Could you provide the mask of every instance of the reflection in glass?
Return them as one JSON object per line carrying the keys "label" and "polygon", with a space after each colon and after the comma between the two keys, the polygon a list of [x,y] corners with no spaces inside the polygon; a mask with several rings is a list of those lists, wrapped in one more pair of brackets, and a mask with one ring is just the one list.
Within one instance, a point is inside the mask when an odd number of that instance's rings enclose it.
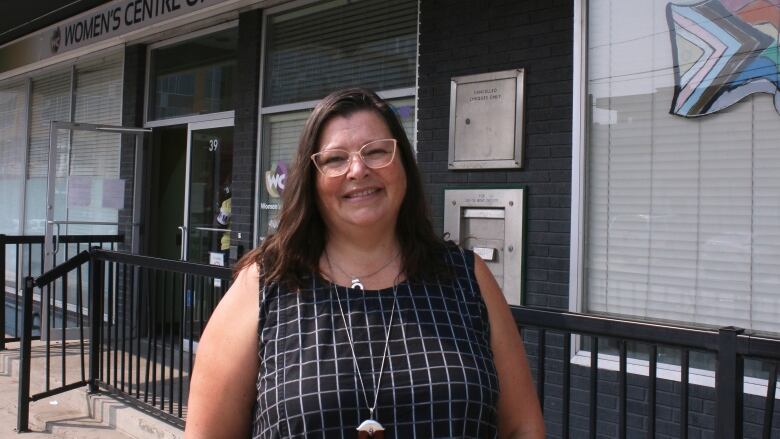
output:
{"label": "reflection in glass", "polygon": [[230,246],[230,225],[232,198],[231,183],[232,179],[233,127],[220,127],[191,131],[191,160],[188,221],[189,226],[187,260],[191,262],[209,263],[209,258],[212,253],[217,257],[221,254],[227,266],[227,256]]}
{"label": "reflection in glass", "polygon": [[287,11],[270,17],[267,26],[267,37],[264,106],[268,106],[320,99],[332,91],[343,87],[360,86],[380,90],[414,87],[415,81],[417,45],[417,2],[406,0],[389,1],[379,0],[364,0],[359,2],[324,2],[311,7]]}
{"label": "reflection in glass", "polygon": [[236,67],[237,28],[231,28],[177,44],[156,49],[151,51],[150,109],[149,120],[163,119],[173,117],[233,110],[233,95]]}

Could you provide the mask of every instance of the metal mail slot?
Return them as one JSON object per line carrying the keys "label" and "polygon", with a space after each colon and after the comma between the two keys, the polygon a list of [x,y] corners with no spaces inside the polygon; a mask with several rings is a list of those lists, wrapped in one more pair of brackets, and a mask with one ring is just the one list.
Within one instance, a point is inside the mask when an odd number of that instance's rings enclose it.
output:
{"label": "metal mail slot", "polygon": [[523,266],[522,241],[524,222],[524,189],[468,189],[466,190],[445,190],[444,232],[449,234],[450,238],[464,248],[469,249],[482,258],[496,279],[510,305],[522,305]]}
{"label": "metal mail slot", "polygon": [[503,219],[505,216],[503,209],[482,209],[465,208],[463,211],[463,218],[499,218]]}

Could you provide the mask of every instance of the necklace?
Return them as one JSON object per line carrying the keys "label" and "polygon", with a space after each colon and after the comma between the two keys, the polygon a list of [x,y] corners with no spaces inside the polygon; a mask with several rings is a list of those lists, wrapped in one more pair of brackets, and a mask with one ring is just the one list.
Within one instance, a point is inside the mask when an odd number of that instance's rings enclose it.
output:
{"label": "necklace", "polygon": [[369,401],[358,363],[356,354],[354,348],[354,343],[348,323],[344,313],[337,287],[335,283],[331,283],[332,289],[335,293],[341,317],[344,323],[353,359],[354,365],[364,397],[364,401],[369,410],[369,418],[361,423],[357,428],[359,438],[367,437],[380,439],[384,438],[384,429],[382,425],[374,419],[374,414],[378,401],[378,396],[381,385],[381,381],[386,360],[389,348],[389,342],[397,301],[396,295],[397,289],[397,284],[393,284],[393,306],[391,311],[390,322],[386,334],[385,344],[380,369],[379,377],[376,381],[377,383],[374,389],[374,397],[373,404],[369,406]]}
{"label": "necklace", "polygon": [[343,274],[351,279],[351,288],[359,289],[364,290],[364,286],[360,278],[367,279],[377,274],[386,268],[400,255],[400,251],[398,252],[385,263],[378,269],[368,274],[357,276],[351,275],[334,262],[331,263],[327,250],[325,250],[325,254],[329,267],[334,266]]}

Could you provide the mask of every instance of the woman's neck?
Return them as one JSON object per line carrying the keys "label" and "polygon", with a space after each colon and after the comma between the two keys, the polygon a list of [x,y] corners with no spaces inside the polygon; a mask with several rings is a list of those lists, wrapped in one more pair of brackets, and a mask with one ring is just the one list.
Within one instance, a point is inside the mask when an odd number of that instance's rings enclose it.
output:
{"label": "woman's neck", "polygon": [[329,234],[326,243],[326,252],[332,257],[338,257],[345,258],[356,263],[370,263],[374,260],[392,257],[400,251],[400,245],[394,234],[390,233],[379,236],[358,236],[351,234],[347,236],[338,234]]}
{"label": "woman's neck", "polygon": [[402,267],[401,247],[394,234],[390,234],[363,239],[329,234],[324,254],[322,256],[321,267],[331,280],[337,283],[349,285],[355,278],[359,278],[365,289],[381,289],[392,285],[398,277]]}

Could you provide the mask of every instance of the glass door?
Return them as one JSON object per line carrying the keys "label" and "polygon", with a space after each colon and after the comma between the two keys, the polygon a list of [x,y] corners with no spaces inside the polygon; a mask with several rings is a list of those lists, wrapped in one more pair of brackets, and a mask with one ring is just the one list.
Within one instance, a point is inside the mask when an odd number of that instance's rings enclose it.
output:
{"label": "glass door", "polygon": [[[126,204],[126,189],[134,191],[133,204],[135,204],[136,188],[126,188],[126,181],[120,178],[120,151],[123,138],[135,139],[136,159],[139,159],[145,129],[93,124],[62,122],[51,122],[48,167],[43,267],[44,272],[102,241],[99,235],[116,235],[118,231],[119,211],[123,209],[131,209],[133,216],[133,230],[136,237],[138,230],[137,210]],[[41,333],[44,338],[55,337],[70,338],[76,335],[77,321],[83,319],[87,304],[88,280],[83,266],[81,276],[74,271],[64,280],[46,288],[42,296],[43,319]],[[133,250],[137,250],[137,237],[130,243],[125,243]]]}
{"label": "glass door", "polygon": [[184,217],[182,227],[182,260],[200,263],[227,266],[231,239],[231,213],[232,193],[231,189],[233,152],[233,118],[188,124],[188,152],[185,191]]}
{"label": "glass door", "polygon": [[[179,228],[182,236],[181,259],[185,261],[206,264],[228,266],[231,237],[231,225],[233,138],[233,118],[205,122],[189,123],[187,131],[187,155],[186,162],[183,224]],[[183,281],[184,320],[191,323],[184,326],[184,345],[187,349],[192,339],[194,352],[206,321],[216,305],[218,299],[224,293],[221,281],[216,279],[211,283],[205,283],[196,276],[186,275]]]}

